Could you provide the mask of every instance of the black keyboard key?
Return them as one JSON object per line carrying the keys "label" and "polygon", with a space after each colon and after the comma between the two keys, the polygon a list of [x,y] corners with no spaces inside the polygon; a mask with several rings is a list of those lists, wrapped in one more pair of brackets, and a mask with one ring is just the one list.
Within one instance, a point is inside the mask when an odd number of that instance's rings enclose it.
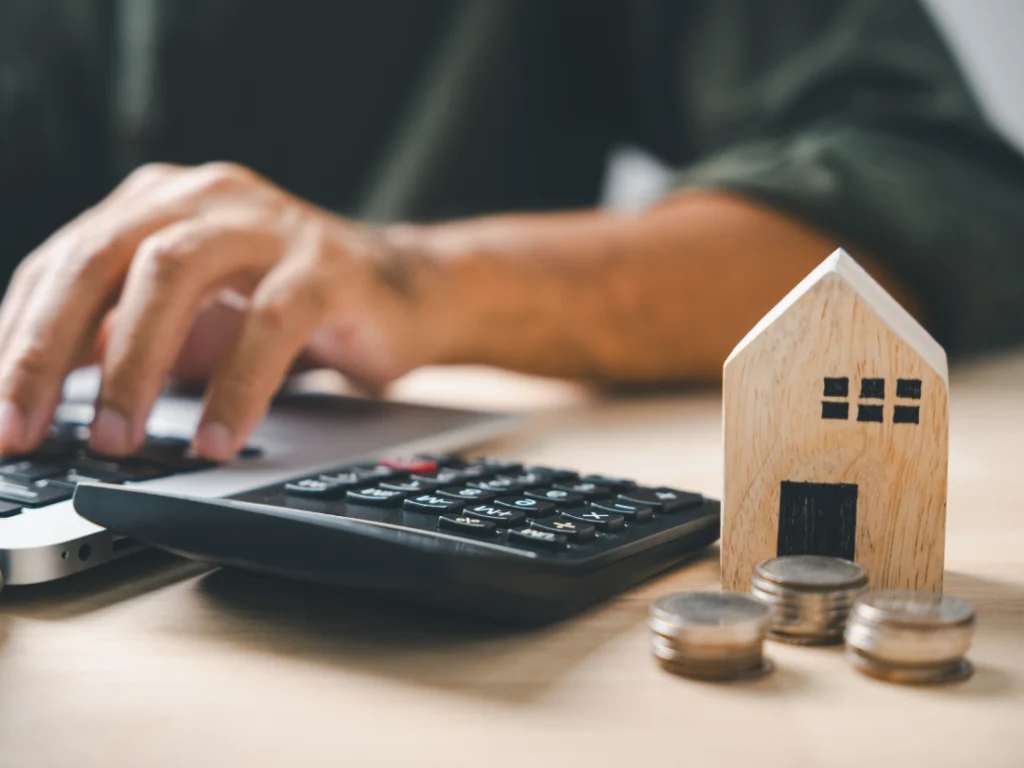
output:
{"label": "black keyboard key", "polygon": [[607,500],[594,502],[589,505],[591,509],[621,515],[629,522],[636,522],[640,523],[650,521],[654,516],[654,509],[650,506],[624,502],[619,500]]}
{"label": "black keyboard key", "polygon": [[344,488],[328,480],[316,478],[306,478],[284,485],[285,495],[319,499],[333,499],[340,498],[345,492]]}
{"label": "black keyboard key", "polygon": [[534,529],[567,536],[573,542],[585,542],[594,538],[596,528],[592,525],[562,518],[556,518],[548,520],[534,520],[530,522],[530,527]]}
{"label": "black keyboard key", "polygon": [[615,532],[624,526],[625,520],[623,516],[618,514],[591,508],[562,511],[562,515],[566,519],[591,525],[603,532]]}
{"label": "black keyboard key", "polygon": [[494,537],[497,532],[497,526],[493,523],[479,518],[466,516],[443,515],[438,518],[438,529],[476,536]]}
{"label": "black keyboard key", "polygon": [[618,496],[618,500],[628,503],[634,503],[653,507],[657,511],[670,513],[701,504],[704,496],[696,493],[681,491],[665,487],[649,488],[638,487],[624,492]]}
{"label": "black keyboard key", "polygon": [[23,505],[16,503],[12,503],[0,501],[0,519],[13,517],[21,513],[23,509]]}
{"label": "black keyboard key", "polygon": [[457,511],[463,507],[465,502],[441,497],[435,494],[422,494],[406,498],[402,506],[406,511],[433,514],[440,514]]}
{"label": "black keyboard key", "polygon": [[261,447],[252,445],[245,445],[238,453],[238,458],[245,460],[251,460],[261,458],[265,452]]}
{"label": "black keyboard key", "polygon": [[638,483],[629,479],[611,476],[596,474],[590,474],[581,478],[581,482],[589,482],[598,485],[608,487],[615,491],[622,492],[636,487]]}
{"label": "black keyboard key", "polygon": [[491,521],[500,527],[509,528],[521,526],[526,523],[526,514],[522,511],[492,504],[479,504],[466,507],[462,510],[462,514]]}
{"label": "black keyboard key", "polygon": [[580,494],[562,490],[549,488],[547,489],[528,490],[524,494],[526,497],[549,502],[554,504],[561,508],[570,508],[582,506],[585,501],[584,497]]}
{"label": "black keyboard key", "polygon": [[562,551],[568,548],[568,540],[566,536],[547,531],[543,531],[532,528],[513,530],[508,531],[508,540],[510,544],[555,551]]}
{"label": "black keyboard key", "polygon": [[22,461],[11,462],[0,465],[0,475],[16,481],[29,482],[62,474],[65,470],[64,466],[58,463],[43,461],[22,460]]}
{"label": "black keyboard key", "polygon": [[354,490],[349,490],[346,494],[346,501],[351,504],[381,507],[398,507],[407,496],[404,492],[377,487]]}
{"label": "black keyboard key", "polygon": [[512,498],[503,498],[496,501],[494,505],[507,509],[523,512],[528,516],[532,518],[547,517],[553,515],[557,509],[553,503],[532,498],[520,497]]}
{"label": "black keyboard key", "polygon": [[436,491],[437,495],[445,498],[465,501],[468,502],[483,502],[493,500],[496,494],[478,488],[468,487],[462,488],[447,488]]}
{"label": "black keyboard key", "polygon": [[73,485],[49,479],[43,479],[30,484],[23,484],[0,480],[0,499],[20,504],[30,507],[37,507],[70,499],[75,491]]}
{"label": "black keyboard key", "polygon": [[582,481],[578,482],[573,482],[559,483],[554,486],[554,490],[561,490],[580,495],[589,500],[605,499],[613,495],[612,489],[606,486],[602,486],[595,483]]}

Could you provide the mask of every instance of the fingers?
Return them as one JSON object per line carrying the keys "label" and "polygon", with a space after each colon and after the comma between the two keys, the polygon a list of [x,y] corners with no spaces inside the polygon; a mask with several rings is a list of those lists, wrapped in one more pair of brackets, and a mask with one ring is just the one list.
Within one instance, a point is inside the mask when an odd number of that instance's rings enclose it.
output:
{"label": "fingers", "polygon": [[226,460],[234,456],[265,413],[271,399],[281,384],[311,333],[325,317],[338,287],[336,279],[331,279],[308,264],[285,261],[265,278],[253,297],[244,319],[237,343],[213,379],[207,391],[203,416],[194,441],[194,448],[201,455],[214,460]]}
{"label": "fingers", "polygon": [[202,305],[228,281],[243,280],[255,284],[280,257],[279,236],[261,224],[258,214],[223,215],[180,221],[149,236],[139,247],[125,281],[114,322],[110,328],[104,352],[102,384],[90,441],[96,451],[120,456],[136,449],[144,437],[146,419]]}

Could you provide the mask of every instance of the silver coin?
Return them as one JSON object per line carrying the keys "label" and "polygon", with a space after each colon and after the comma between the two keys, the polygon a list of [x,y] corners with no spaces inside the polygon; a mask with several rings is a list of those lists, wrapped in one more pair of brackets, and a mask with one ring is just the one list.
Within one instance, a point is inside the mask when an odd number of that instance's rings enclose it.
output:
{"label": "silver coin", "polygon": [[853,610],[858,617],[876,623],[883,623],[889,626],[904,626],[908,628],[938,628],[971,625],[975,619],[973,608],[965,601],[954,597],[922,592],[891,590],[871,592],[865,595],[858,601]]}
{"label": "silver coin", "polygon": [[814,555],[792,555],[767,560],[759,564],[755,571],[755,580],[792,588],[811,590],[830,590],[857,589],[867,584],[867,575],[865,569],[857,563],[839,558]]}

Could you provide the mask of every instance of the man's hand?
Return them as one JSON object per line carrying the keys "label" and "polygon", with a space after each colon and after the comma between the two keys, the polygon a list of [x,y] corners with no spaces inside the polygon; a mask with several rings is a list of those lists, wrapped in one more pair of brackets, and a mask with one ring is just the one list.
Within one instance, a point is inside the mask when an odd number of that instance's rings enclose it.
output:
{"label": "man's hand", "polygon": [[42,439],[60,398],[66,373],[85,362],[100,361],[103,380],[91,437],[93,449],[113,456],[132,452],[143,440],[147,416],[169,373],[210,379],[194,448],[205,457],[222,460],[232,457],[261,419],[270,400],[300,355],[314,363],[332,366],[367,384],[383,384],[430,358],[435,335],[416,293],[422,260],[404,248],[395,248],[381,232],[330,214],[292,196],[248,170],[231,164],[217,163],[191,168],[150,164],[133,173],[110,196],[53,235],[18,267],[0,310],[0,452],[30,451]]}

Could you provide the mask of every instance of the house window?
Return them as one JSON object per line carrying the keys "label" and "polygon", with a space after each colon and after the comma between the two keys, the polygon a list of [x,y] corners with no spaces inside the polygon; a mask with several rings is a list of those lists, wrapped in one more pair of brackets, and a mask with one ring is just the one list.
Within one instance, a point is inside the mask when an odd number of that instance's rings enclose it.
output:
{"label": "house window", "polygon": [[885,380],[881,378],[864,378],[861,382],[861,386],[860,399],[884,399],[885,395]]}
{"label": "house window", "polygon": [[849,415],[849,404],[846,402],[822,401],[822,419],[829,419],[847,420]]}
{"label": "house window", "polygon": [[896,393],[898,398],[913,399],[921,399],[922,383],[920,379],[898,379]]}
{"label": "house window", "polygon": [[[896,393],[898,398],[902,399],[921,400],[922,383],[920,379],[898,379]],[[893,423],[898,424],[918,424],[920,419],[920,405],[901,405],[894,406]]]}
{"label": "house window", "polygon": [[867,405],[861,404],[858,408],[858,415],[857,420],[861,422],[883,422],[883,405]]}
{"label": "house window", "polygon": [[896,405],[894,408],[893,423],[899,424],[906,423],[918,424],[920,408],[916,406],[910,406]]}
{"label": "house window", "polygon": [[829,397],[847,397],[849,389],[849,379],[845,377],[839,378],[826,377],[824,380],[824,396]]}

